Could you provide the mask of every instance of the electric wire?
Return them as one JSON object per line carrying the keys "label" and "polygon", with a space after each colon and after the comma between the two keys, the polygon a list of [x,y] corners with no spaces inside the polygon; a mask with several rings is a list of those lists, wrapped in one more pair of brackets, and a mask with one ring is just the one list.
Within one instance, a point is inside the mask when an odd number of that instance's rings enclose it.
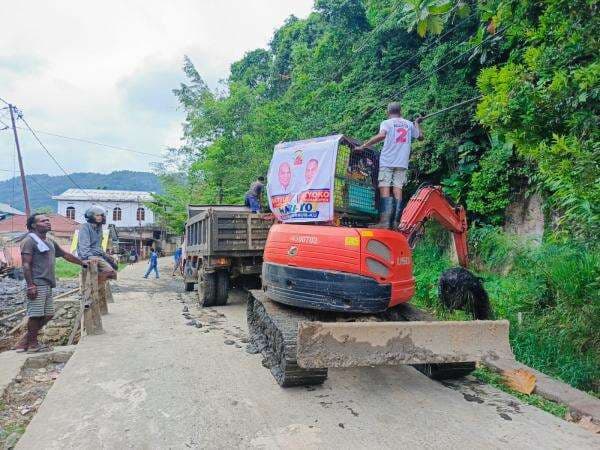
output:
{"label": "electric wire", "polygon": [[20,118],[37,141],[44,150],[61,170],[67,177],[71,182],[76,187],[89,198],[92,199],[92,198],[71,176],[64,168],[54,156],[47,148],[43,143],[35,132],[21,114]]}
{"label": "electric wire", "polygon": [[372,106],[365,111],[349,118],[350,120],[345,120],[339,123],[336,128],[338,130],[343,129],[344,127],[355,123],[356,119],[367,116],[376,109],[389,102],[396,100],[404,93],[413,87],[427,79],[449,65],[455,62],[493,38],[498,37],[505,29],[501,29],[495,34],[489,36],[485,39],[460,53],[456,56],[443,64],[438,66],[413,80],[400,89],[395,95],[387,99]]}
{"label": "electric wire", "polygon": [[[38,130],[33,130],[38,133],[73,141],[83,142],[94,145],[115,149],[129,152],[142,155],[151,156],[157,158],[162,159],[162,155],[131,149],[131,148],[116,146],[117,145],[107,144],[103,143],[86,139],[68,136],[65,135]],[[16,128],[23,129],[22,127],[18,127]]]}

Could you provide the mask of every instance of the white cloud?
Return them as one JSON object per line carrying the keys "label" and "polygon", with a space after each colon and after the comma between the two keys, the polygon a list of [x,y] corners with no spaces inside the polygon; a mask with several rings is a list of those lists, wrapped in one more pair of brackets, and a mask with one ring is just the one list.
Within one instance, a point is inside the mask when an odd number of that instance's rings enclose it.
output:
{"label": "white cloud", "polygon": [[[218,81],[227,77],[230,64],[254,48],[266,46],[273,32],[291,13],[304,18],[310,11],[313,0],[228,0],[120,1],[62,0],[58,2],[13,2],[2,5],[3,29],[0,35],[0,96],[18,105],[33,128],[158,154],[165,148],[179,143],[179,124],[183,117],[171,92],[184,78],[181,68],[184,55],[188,54],[211,88],[215,88]],[[116,169],[148,170],[151,159],[130,153],[65,140],[40,134],[43,141],[69,171],[109,172]],[[29,173],[59,174],[59,170],[25,130],[20,131],[26,168]],[[8,129],[0,133],[0,169],[12,169],[13,146]],[[0,180],[13,175],[0,170]],[[0,111],[0,119],[5,121],[6,111]]]}

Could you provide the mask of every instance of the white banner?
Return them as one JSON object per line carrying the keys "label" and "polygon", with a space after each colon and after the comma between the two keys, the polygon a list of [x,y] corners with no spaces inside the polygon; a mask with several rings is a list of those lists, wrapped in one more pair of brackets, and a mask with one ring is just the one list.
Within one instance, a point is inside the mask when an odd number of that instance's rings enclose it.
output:
{"label": "white banner", "polygon": [[339,141],[342,134],[314,139],[277,144],[269,168],[268,176],[267,193],[271,210],[280,221],[290,223],[297,222],[325,222],[333,220],[334,210],[334,174]]}

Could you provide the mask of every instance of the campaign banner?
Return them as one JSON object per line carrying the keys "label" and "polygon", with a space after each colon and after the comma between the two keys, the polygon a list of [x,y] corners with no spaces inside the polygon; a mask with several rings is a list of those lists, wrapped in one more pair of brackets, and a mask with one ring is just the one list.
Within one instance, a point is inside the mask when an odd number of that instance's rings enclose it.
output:
{"label": "campaign banner", "polygon": [[338,145],[342,135],[336,135],[306,140],[276,144],[268,173],[267,193],[271,210],[278,220],[289,223],[314,222],[325,222],[333,220],[334,210],[334,174],[336,163]]}

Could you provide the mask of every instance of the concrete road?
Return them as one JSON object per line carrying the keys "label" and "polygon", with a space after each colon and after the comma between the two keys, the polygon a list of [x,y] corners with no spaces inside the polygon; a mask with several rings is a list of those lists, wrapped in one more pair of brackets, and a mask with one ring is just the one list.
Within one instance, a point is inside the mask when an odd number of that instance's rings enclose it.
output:
{"label": "concrete road", "polygon": [[[17,446],[21,449],[47,449],[64,448],[87,449],[286,448],[344,448],[486,448],[556,448],[569,449],[600,448],[600,438],[578,427],[532,407],[490,387],[472,382],[444,385],[428,379],[410,367],[372,368],[330,371],[329,379],[322,387],[281,389],[261,363],[261,357],[245,352],[245,303],[242,295],[235,295],[230,306],[201,310],[195,309],[195,293],[182,293],[181,280],[174,281],[168,275],[159,280],[142,280],[143,265],[137,265],[123,270],[109,315],[104,318],[105,335],[84,338]],[[203,328],[188,326],[182,314],[182,300],[187,302],[191,311],[198,316]]]}

